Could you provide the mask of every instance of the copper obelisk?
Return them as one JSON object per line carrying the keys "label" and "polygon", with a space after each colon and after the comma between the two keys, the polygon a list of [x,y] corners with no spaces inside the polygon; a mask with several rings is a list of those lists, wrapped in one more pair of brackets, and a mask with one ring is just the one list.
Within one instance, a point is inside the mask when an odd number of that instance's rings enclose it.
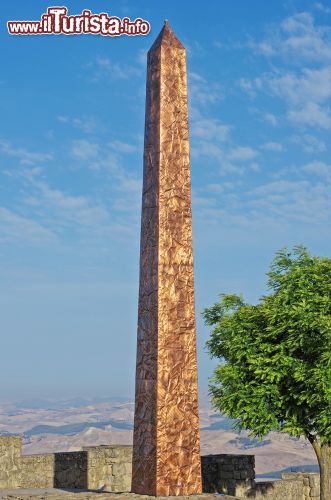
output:
{"label": "copper obelisk", "polygon": [[146,99],[143,189],[142,204],[138,325],[132,487],[134,493],[159,496],[201,494],[201,476],[196,353],[196,337],[192,243],[192,229],[186,61],[185,49],[169,27],[167,21],[148,53]]}

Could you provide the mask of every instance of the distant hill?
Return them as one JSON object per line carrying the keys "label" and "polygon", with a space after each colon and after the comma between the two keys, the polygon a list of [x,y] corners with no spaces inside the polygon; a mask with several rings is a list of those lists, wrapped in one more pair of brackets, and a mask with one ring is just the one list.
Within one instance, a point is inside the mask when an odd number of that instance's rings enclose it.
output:
{"label": "distant hill", "polygon": [[[68,400],[52,401],[41,399],[27,400],[9,404],[0,405],[0,433],[7,435],[18,434],[23,435],[23,454],[79,450],[83,447],[104,444],[131,444],[134,412],[134,402],[121,398],[73,398]],[[281,471],[301,467],[316,467],[316,458],[311,446],[307,441],[296,439],[284,434],[271,433],[262,441],[250,437],[247,432],[239,432],[233,428],[235,421],[215,412],[208,404],[200,404],[201,446],[201,454],[238,453],[255,454],[257,475],[280,477]]]}
{"label": "distant hill", "polygon": [[58,426],[42,425],[38,425],[24,432],[24,436],[30,437],[31,436],[41,434],[50,434],[67,435],[76,434],[90,427],[103,429],[109,426],[118,429],[124,429],[131,430],[133,427],[132,422],[118,421],[112,419],[104,422],[85,422],[62,425]]}

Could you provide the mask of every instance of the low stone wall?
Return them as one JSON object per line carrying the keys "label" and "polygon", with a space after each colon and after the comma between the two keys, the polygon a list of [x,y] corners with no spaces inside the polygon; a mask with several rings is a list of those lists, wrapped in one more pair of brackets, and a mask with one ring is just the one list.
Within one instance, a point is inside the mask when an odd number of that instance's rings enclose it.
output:
{"label": "low stone wall", "polygon": [[253,499],[260,500],[264,499],[281,500],[315,500],[319,499],[320,491],[320,478],[319,473],[298,472],[288,473],[283,473],[281,480],[259,482],[255,484],[255,461],[254,456],[244,455],[230,455],[223,454],[219,455],[202,456],[202,469],[203,491],[211,493],[221,493],[235,496],[242,499]]}
{"label": "low stone wall", "polygon": [[77,451],[75,452],[54,453],[54,468],[53,479],[54,487],[59,488],[65,488],[88,489],[88,451]]}
{"label": "low stone wall", "polygon": [[263,499],[278,500],[317,500],[320,496],[320,480],[319,473],[294,472],[292,473],[282,473],[282,480],[267,481],[256,483],[251,490],[246,491],[246,495],[241,498],[261,500]]}
{"label": "low stone wall", "polygon": [[303,500],[303,482],[299,479],[291,479],[289,480],[282,480],[268,481],[256,483],[254,487],[249,491],[246,492],[246,496],[243,498],[260,500],[264,499],[277,500]]}
{"label": "low stone wall", "polygon": [[17,478],[18,486],[16,487],[25,488],[51,488],[54,484],[54,468],[55,454],[45,454],[43,455],[21,455],[20,460],[20,470]]}
{"label": "low stone wall", "polygon": [[130,491],[131,479],[132,447],[123,445],[110,445],[85,448],[81,451],[39,455],[21,455],[21,448],[22,442],[21,437],[0,437],[0,489],[17,488],[69,488],[97,490],[102,488],[108,491],[119,492]]}
{"label": "low stone wall", "polygon": [[13,488],[17,487],[20,468],[21,450],[21,438],[18,436],[0,436],[0,489],[7,488]]}
{"label": "low stone wall", "polygon": [[[131,484],[132,446],[118,445],[111,445],[87,447],[81,451],[39,455],[21,455],[21,437],[15,436],[6,437],[0,436],[0,489],[25,488],[49,488],[95,490],[101,489],[111,492],[129,492]],[[320,492],[319,473],[284,473],[281,480],[269,481],[255,483],[255,460],[253,455],[238,455],[222,454],[202,456],[202,472],[203,492],[208,493],[220,493],[234,496],[242,499],[303,500],[318,499]]]}
{"label": "low stone wall", "polygon": [[108,491],[117,492],[128,492],[131,488],[132,462],[132,446],[126,445],[109,445],[104,446],[100,446],[84,448],[88,453],[88,481],[87,485],[88,489],[96,490],[104,486]]}
{"label": "low stone wall", "polygon": [[319,499],[320,495],[320,474],[315,472],[316,473],[302,472],[294,472],[290,473],[282,473],[282,480],[300,479],[303,484],[303,497],[305,500],[312,499]]}
{"label": "low stone wall", "polygon": [[202,463],[202,483],[204,492],[212,493],[216,492],[235,496],[243,498],[247,491],[251,490],[254,486],[255,470],[255,459],[254,455],[243,455],[221,454],[219,455],[210,455],[201,457]]}

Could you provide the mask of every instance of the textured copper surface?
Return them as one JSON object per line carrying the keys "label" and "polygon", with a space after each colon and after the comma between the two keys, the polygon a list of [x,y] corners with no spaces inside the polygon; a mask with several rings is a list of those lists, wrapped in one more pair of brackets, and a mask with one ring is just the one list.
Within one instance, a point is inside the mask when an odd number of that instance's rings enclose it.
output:
{"label": "textured copper surface", "polygon": [[146,104],[143,191],[142,205],[140,269],[135,411],[132,492],[160,496],[201,494],[201,475],[197,386],[196,341],[192,239],[188,117],[185,49],[166,24],[148,53]]}

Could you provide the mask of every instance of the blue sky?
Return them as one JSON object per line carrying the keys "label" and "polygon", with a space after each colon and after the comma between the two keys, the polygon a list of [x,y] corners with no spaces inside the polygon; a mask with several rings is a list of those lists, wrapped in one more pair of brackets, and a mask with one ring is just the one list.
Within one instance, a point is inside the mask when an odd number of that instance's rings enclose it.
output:
{"label": "blue sky", "polygon": [[187,48],[189,80],[191,158],[200,394],[205,393],[214,364],[203,350],[209,333],[201,320],[200,311],[215,302],[220,292],[243,293],[247,301],[256,302],[265,290],[265,273],[277,249],[303,243],[315,254],[328,255],[330,247],[331,4],[308,1],[256,1],[164,2],[124,1],[65,2],[70,14],[78,14],[84,8],[113,15],[146,18],[151,24],[151,33],[146,37],[56,36],[10,37],[5,29],[7,19],[37,19],[54,3],[13,1],[0,6],[0,114],[0,335],[0,400],[39,397],[65,398],[75,396],[132,396],[134,390],[143,137],[146,53],[166,19]]}

